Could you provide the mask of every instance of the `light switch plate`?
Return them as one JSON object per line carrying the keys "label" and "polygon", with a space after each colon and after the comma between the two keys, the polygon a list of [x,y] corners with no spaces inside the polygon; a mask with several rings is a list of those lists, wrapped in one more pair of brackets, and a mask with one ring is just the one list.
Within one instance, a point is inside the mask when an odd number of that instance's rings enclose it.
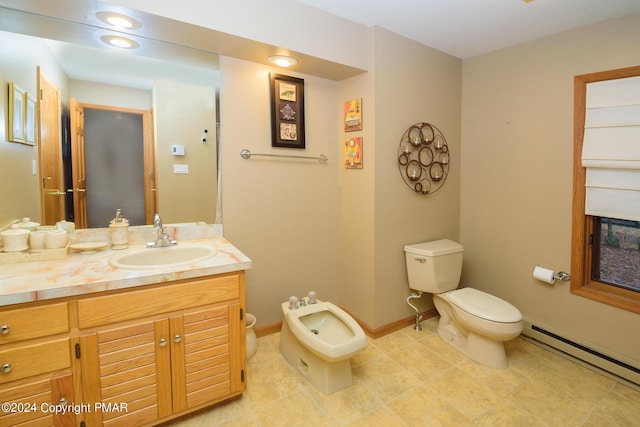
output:
{"label": "light switch plate", "polygon": [[187,164],[174,164],[173,167],[174,174],[188,174],[189,172],[189,165]]}

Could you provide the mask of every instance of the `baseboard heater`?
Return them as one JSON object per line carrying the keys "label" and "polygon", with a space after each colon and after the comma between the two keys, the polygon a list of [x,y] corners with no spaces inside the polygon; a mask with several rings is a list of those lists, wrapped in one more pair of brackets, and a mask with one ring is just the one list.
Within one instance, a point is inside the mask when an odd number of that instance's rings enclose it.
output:
{"label": "baseboard heater", "polygon": [[522,324],[524,324],[523,335],[581,361],[588,367],[594,368],[604,374],[609,374],[618,379],[632,383],[627,385],[635,386],[634,388],[640,387],[640,369],[629,361],[624,361],[622,357],[614,357],[589,346],[576,342],[576,340],[568,338],[555,331],[550,330],[550,328],[535,324],[525,319]]}

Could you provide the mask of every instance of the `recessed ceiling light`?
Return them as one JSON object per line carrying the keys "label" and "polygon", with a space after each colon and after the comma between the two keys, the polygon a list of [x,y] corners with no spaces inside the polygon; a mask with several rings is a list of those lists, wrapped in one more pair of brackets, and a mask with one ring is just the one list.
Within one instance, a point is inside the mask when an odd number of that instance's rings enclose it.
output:
{"label": "recessed ceiling light", "polygon": [[275,55],[269,57],[268,60],[273,63],[279,66],[283,67],[287,67],[295,65],[299,62],[294,58],[289,56],[281,55]]}
{"label": "recessed ceiling light", "polygon": [[123,29],[138,29],[142,27],[142,24],[138,21],[130,17],[123,14],[112,12],[107,12],[103,11],[96,13],[96,17],[101,21],[111,26]]}
{"label": "recessed ceiling light", "polygon": [[106,35],[101,37],[101,39],[103,42],[115,47],[126,49],[135,49],[139,47],[138,43],[130,39],[119,36]]}

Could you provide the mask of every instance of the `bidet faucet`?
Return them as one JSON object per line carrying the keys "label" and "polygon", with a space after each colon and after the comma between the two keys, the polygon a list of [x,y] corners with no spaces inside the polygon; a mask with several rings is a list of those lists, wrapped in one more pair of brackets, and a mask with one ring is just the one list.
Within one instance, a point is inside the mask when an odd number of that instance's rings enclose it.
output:
{"label": "bidet faucet", "polygon": [[177,245],[177,241],[170,239],[165,227],[163,225],[162,220],[158,212],[154,215],[153,226],[156,230],[156,240],[152,242],[147,242],[147,247],[153,248],[158,247],[165,247],[170,246]]}

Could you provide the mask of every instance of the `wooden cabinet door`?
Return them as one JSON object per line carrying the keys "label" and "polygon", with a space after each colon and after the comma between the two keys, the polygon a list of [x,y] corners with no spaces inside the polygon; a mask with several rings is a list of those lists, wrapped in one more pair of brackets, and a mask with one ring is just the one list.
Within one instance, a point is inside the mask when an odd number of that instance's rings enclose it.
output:
{"label": "wooden cabinet door", "polygon": [[169,319],[172,339],[172,387],[174,399],[174,412],[180,412],[201,405],[218,401],[242,391],[245,367],[237,362],[238,345],[233,342],[240,340],[237,331],[241,329],[240,304],[231,305],[194,311]]}
{"label": "wooden cabinet door", "polygon": [[76,424],[75,405],[73,394],[73,384],[71,375],[64,375],[59,377],[48,379],[41,379],[16,386],[7,385],[0,390],[0,400],[6,405],[0,413],[0,425],[7,426],[19,425],[40,426],[72,426]]}
{"label": "wooden cabinet door", "polygon": [[85,419],[88,425],[138,425],[151,423],[171,413],[171,405],[170,376],[170,346],[167,341],[169,321],[165,320],[149,321],[103,331],[81,337],[82,381],[84,393],[84,402],[93,405],[97,403],[103,405],[97,408],[92,406],[91,412],[86,414]]}
{"label": "wooden cabinet door", "polygon": [[143,322],[132,325],[109,329],[80,337],[82,373],[83,402],[93,405],[97,402],[103,404],[85,415],[86,425],[102,425],[109,426],[150,424],[176,413],[218,402],[246,391],[245,371],[246,367],[244,328],[240,303],[204,309],[198,309],[168,318]]}

